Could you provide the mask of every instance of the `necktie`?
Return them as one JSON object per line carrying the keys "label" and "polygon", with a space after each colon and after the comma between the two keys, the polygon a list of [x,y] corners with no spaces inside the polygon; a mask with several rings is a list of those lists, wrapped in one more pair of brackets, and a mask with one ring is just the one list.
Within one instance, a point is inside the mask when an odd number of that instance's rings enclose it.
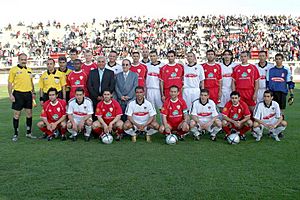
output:
{"label": "necktie", "polygon": [[127,74],[125,73],[124,73],[124,78],[125,82],[127,78]]}

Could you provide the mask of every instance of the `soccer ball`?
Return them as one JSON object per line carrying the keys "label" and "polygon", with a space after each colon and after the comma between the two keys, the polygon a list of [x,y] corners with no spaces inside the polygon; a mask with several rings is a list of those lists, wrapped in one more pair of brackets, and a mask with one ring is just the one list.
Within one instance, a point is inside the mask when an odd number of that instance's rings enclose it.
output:
{"label": "soccer ball", "polygon": [[228,143],[231,144],[238,144],[240,142],[240,138],[238,134],[234,133],[232,134],[230,134],[227,138]]}
{"label": "soccer ball", "polygon": [[173,134],[169,134],[166,138],[166,144],[172,145],[176,144],[178,140],[177,136]]}
{"label": "soccer ball", "polygon": [[101,138],[103,143],[106,144],[111,144],[113,142],[113,138],[111,134],[108,133],[104,134]]}

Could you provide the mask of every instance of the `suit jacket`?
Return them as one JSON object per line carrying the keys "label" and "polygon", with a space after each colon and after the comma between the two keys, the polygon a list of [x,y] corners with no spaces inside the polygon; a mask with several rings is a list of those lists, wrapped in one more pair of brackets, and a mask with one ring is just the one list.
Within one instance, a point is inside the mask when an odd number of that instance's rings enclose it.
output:
{"label": "suit jacket", "polygon": [[91,99],[94,101],[96,100],[98,96],[102,96],[103,92],[103,91],[108,89],[112,93],[114,92],[115,86],[114,72],[110,70],[106,69],[104,70],[101,82],[101,92],[99,91],[100,83],[100,79],[98,69],[99,68],[92,70],[89,75],[88,82],[88,88],[90,95]]}
{"label": "suit jacket", "polygon": [[115,90],[117,98],[120,103],[124,103],[125,102],[121,102],[121,97],[124,96],[128,96],[129,98],[129,100],[127,102],[135,98],[135,89],[138,85],[138,76],[136,73],[129,71],[128,75],[125,82],[123,71],[120,73],[116,75],[115,82],[116,80]]}

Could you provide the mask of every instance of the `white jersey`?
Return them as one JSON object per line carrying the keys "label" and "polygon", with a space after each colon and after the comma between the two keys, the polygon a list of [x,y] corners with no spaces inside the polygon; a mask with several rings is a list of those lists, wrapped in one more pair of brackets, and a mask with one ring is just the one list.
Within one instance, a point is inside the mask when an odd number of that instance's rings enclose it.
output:
{"label": "white jersey", "polygon": [[263,101],[256,105],[254,112],[254,119],[262,120],[263,121],[267,123],[274,122],[274,120],[278,119],[281,117],[281,113],[279,105],[276,101],[272,101],[269,107]]}
{"label": "white jersey", "polygon": [[267,73],[269,70],[270,69],[275,66],[271,63],[267,62],[266,63],[264,66],[260,66],[259,62],[258,64],[257,62],[255,65],[257,68],[259,72],[260,77],[259,82],[259,89],[266,89],[266,79]]}
{"label": "white jersey", "polygon": [[108,62],[105,67],[105,68],[110,70],[114,72],[115,75],[119,73],[123,72],[123,69],[121,65],[117,63],[115,65],[111,66],[110,66]]}
{"label": "white jersey", "polygon": [[205,78],[204,70],[202,66],[198,64],[191,66],[187,64],[185,65],[184,66],[184,88],[200,88],[200,82],[204,80]]}
{"label": "white jersey", "polygon": [[193,102],[191,111],[191,115],[196,116],[199,118],[200,122],[206,122],[211,121],[214,117],[218,116],[218,111],[217,113],[216,105],[213,101],[209,99],[207,103],[206,104],[202,104],[200,101],[200,99],[198,99]]}
{"label": "white jersey", "polygon": [[79,105],[76,99],[77,98],[71,98],[73,99],[69,100],[68,105],[67,114],[72,114],[75,119],[81,119],[86,116],[90,114],[93,114],[93,105],[91,99],[87,97],[84,97],[84,99],[82,103],[80,104]]}
{"label": "white jersey", "polygon": [[146,85],[147,90],[148,89],[150,88],[153,89],[160,89],[159,80],[159,78],[160,68],[165,65],[159,61],[158,64],[154,65],[155,64],[150,63],[146,65],[147,67]]}
{"label": "white jersey", "polygon": [[221,67],[222,75],[222,91],[226,90],[230,90],[231,92],[232,79],[232,75],[231,77],[233,70],[233,68],[238,64],[234,63],[230,63],[228,66],[223,63],[220,63]]}
{"label": "white jersey", "polygon": [[127,116],[131,116],[136,123],[141,124],[145,124],[149,119],[151,117],[155,115],[156,115],[156,111],[152,104],[147,100],[145,98],[144,101],[142,104],[138,104],[136,99],[130,102],[129,103],[126,109],[125,113]]}

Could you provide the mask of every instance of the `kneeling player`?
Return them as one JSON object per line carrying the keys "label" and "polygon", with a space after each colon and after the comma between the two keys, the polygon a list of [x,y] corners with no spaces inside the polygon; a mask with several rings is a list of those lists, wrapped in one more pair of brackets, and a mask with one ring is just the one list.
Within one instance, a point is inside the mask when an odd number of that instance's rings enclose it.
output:
{"label": "kneeling player", "polygon": [[218,132],[222,129],[222,124],[220,120],[218,118],[218,114],[215,103],[211,100],[209,98],[209,91],[206,89],[202,89],[200,93],[200,99],[198,99],[193,102],[191,111],[192,119],[190,123],[191,132],[192,132],[196,140],[199,140],[201,135],[205,132],[205,130],[209,132],[211,137],[211,141],[216,141],[216,136]]}
{"label": "kneeling player", "polygon": [[103,101],[100,101],[97,105],[95,115],[97,116],[98,120],[93,123],[93,131],[97,134],[99,135],[99,139],[105,133],[110,133],[114,130],[116,135],[116,140],[119,141],[122,137],[123,129],[122,131],[123,124],[124,123],[120,120],[123,113],[122,114],[122,109],[120,105],[117,101],[112,98],[112,94],[109,90],[105,90],[103,93]]}
{"label": "kneeling player", "polygon": [[126,133],[132,137],[132,142],[136,142],[136,138],[137,134],[141,134],[146,133],[146,140],[147,142],[151,142],[151,135],[153,135],[159,127],[159,124],[155,121],[156,111],[152,104],[147,100],[145,99],[144,94],[144,87],[139,86],[135,88],[136,98],[136,100],[131,101],[127,106],[125,114],[127,115],[128,119],[124,124],[124,129],[125,133]]}
{"label": "kneeling player", "polygon": [[48,94],[49,100],[47,101],[43,104],[43,108],[40,116],[41,116],[42,121],[38,122],[37,125],[39,128],[44,134],[43,138],[47,137],[48,141],[52,140],[54,136],[55,136],[54,131],[59,131],[61,135],[61,139],[64,140],[66,139],[65,132],[66,134],[66,102],[63,100],[58,98],[58,92],[56,88],[51,88],[48,90]]}
{"label": "kneeling player", "polygon": [[247,104],[241,100],[240,99],[240,95],[238,92],[234,91],[230,94],[231,101],[227,102],[222,112],[223,116],[223,123],[222,121],[223,126],[223,130],[224,130],[226,134],[225,138],[229,135],[230,135],[232,130],[234,130],[239,133],[241,140],[246,140],[246,132],[250,130],[253,124],[253,123],[250,119],[251,114]]}
{"label": "kneeling player", "polygon": [[171,98],[166,99],[161,110],[162,118],[162,124],[159,129],[160,133],[168,135],[172,133],[176,133],[179,138],[179,140],[184,140],[185,133],[186,134],[189,130],[189,116],[186,103],[183,99],[178,97],[179,93],[179,88],[176,86],[171,86],[170,89],[170,94]]}
{"label": "kneeling player", "polygon": [[272,137],[277,141],[280,141],[278,134],[280,134],[287,126],[287,122],[283,120],[280,109],[279,105],[277,102],[273,101],[273,93],[268,90],[264,92],[263,101],[258,104],[255,109],[254,116],[255,121],[253,127],[254,134],[253,134],[256,139],[256,141],[260,141],[261,138],[263,133],[263,129],[266,128],[272,133]]}
{"label": "kneeling player", "polygon": [[83,132],[84,132],[85,140],[89,141],[92,128],[91,125],[92,127],[93,120],[92,122],[93,106],[92,101],[87,97],[84,96],[84,89],[82,88],[76,88],[75,93],[75,97],[70,100],[68,104],[68,107],[67,112],[69,120],[67,124],[67,128],[70,133],[73,134],[69,137],[72,138],[74,142],[77,138],[78,133]]}

